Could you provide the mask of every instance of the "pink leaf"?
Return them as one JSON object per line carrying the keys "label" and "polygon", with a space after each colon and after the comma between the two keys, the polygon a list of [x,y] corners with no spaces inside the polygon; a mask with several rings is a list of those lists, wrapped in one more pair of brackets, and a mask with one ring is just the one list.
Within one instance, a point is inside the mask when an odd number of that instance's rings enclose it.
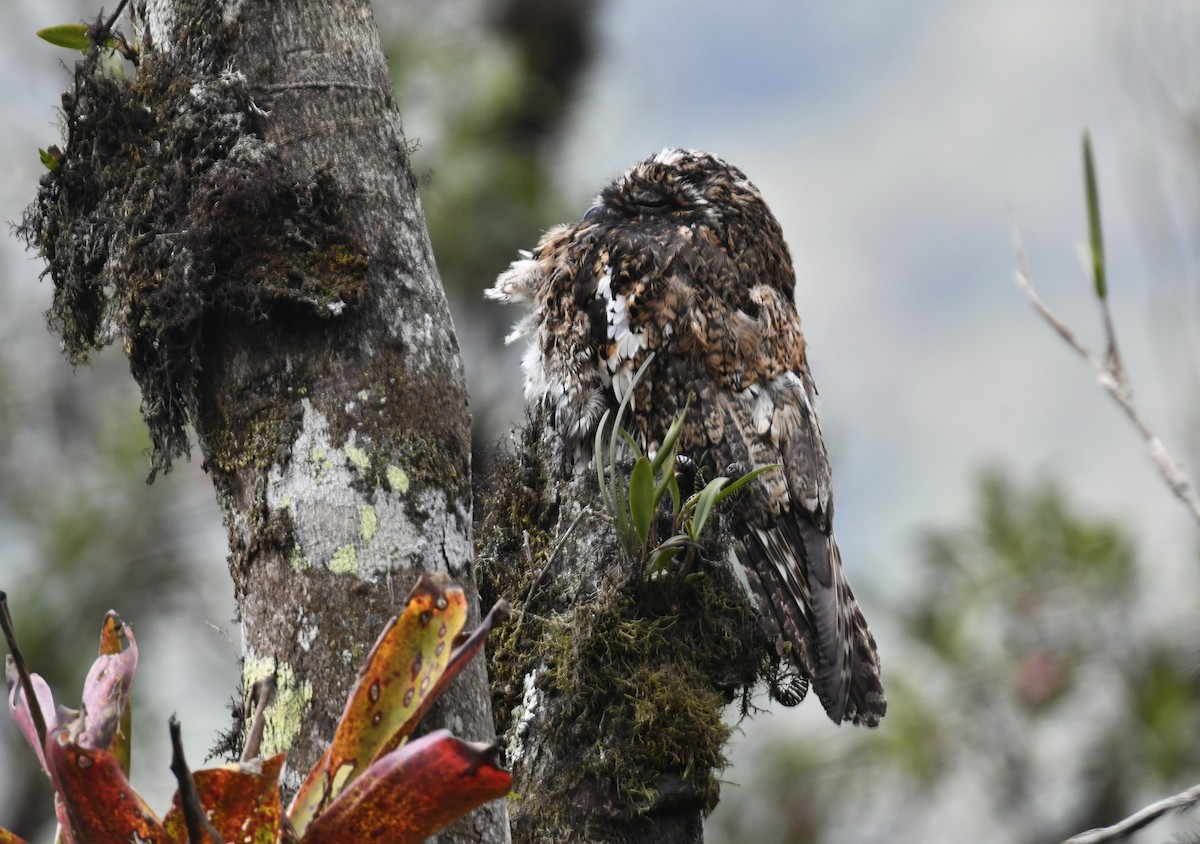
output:
{"label": "pink leaf", "polygon": [[123,631],[129,646],[122,652],[100,654],[93,664],[86,678],[83,691],[83,708],[85,720],[79,742],[84,746],[96,749],[108,749],[117,733],[122,715],[125,710],[137,665],[138,649],[130,626],[121,624],[119,617],[111,611],[106,617],[102,640],[102,650],[112,650],[112,641]]}
{"label": "pink leaf", "polygon": [[[8,655],[6,662],[7,697],[9,712],[21,733],[36,753],[43,769],[47,770],[45,756],[37,735],[32,714],[28,706],[12,657]],[[52,693],[48,685],[39,674],[32,674],[30,678],[34,688],[34,693],[46,724],[48,732],[52,730],[56,720],[56,710]]]}

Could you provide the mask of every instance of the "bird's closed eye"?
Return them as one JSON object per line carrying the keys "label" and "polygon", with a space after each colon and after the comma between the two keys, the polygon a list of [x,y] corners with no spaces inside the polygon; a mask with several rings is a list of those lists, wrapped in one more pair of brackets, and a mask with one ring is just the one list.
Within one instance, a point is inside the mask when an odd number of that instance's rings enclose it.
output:
{"label": "bird's closed eye", "polygon": [[640,208],[650,210],[660,210],[668,208],[672,205],[671,201],[662,193],[655,191],[646,191],[635,196],[635,202]]}

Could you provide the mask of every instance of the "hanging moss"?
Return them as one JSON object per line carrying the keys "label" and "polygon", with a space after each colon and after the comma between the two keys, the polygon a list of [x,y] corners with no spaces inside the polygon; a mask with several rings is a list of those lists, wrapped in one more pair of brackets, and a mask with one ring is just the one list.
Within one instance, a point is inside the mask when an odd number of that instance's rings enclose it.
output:
{"label": "hanging moss", "polygon": [[[196,385],[207,324],[234,316],[250,320],[285,320],[310,315],[333,318],[365,297],[368,258],[353,232],[333,179],[323,173],[302,177],[289,171],[274,146],[261,139],[256,126],[262,114],[243,76],[228,69],[235,32],[228,26],[195,26],[167,53],[146,50],[136,71],[126,79],[98,47],[76,64],[73,88],[62,96],[66,140],[56,168],[43,176],[36,201],[26,210],[19,234],[40,251],[56,290],[47,317],[72,362],[85,361],[93,350],[120,340],[143,394],[142,411],[153,442],[152,474],[188,451],[186,427],[196,410]],[[277,432],[255,432],[268,451],[276,447]],[[186,40],[207,32],[218,33],[200,44]]]}

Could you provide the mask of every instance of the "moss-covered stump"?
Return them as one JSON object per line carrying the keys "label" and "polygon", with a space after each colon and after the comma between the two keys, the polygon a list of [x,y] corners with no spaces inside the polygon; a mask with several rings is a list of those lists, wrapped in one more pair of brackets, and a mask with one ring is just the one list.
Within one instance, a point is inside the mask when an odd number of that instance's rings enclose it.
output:
{"label": "moss-covered stump", "polygon": [[625,558],[613,526],[598,509],[595,471],[561,466],[538,419],[525,428],[515,456],[498,460],[480,505],[487,511],[479,531],[477,559],[482,600],[506,597],[517,611],[489,642],[493,708],[515,777],[510,814],[515,842],[575,841],[652,842],[699,841],[703,817],[716,806],[730,728],[721,714],[739,696],[745,708],[751,687],[778,678],[779,665],[761,629],[757,607],[728,566],[725,541],[716,535],[705,550],[698,577],[648,579]]}

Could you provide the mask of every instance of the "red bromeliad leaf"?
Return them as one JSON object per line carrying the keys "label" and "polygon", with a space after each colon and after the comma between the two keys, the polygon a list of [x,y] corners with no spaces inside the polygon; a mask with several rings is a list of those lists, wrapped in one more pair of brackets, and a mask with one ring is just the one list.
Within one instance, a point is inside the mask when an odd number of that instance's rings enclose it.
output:
{"label": "red bromeliad leaf", "polygon": [[[10,714],[22,735],[35,751],[44,770],[48,770],[43,749],[39,740],[32,715],[18,676],[16,667],[10,654],[6,659],[7,702]],[[49,731],[53,729],[56,712],[52,693],[48,685],[39,674],[31,674],[30,678],[34,688],[34,693]]]}
{"label": "red bromeliad leaf", "polygon": [[48,735],[46,745],[46,759],[52,780],[65,805],[66,813],[77,840],[85,842],[132,842],[136,833],[138,840],[160,844],[176,844],[177,840],[169,837],[155,814],[129,783],[115,758],[105,750],[83,747],[74,738],[82,728],[82,718],[70,724],[59,726]]}
{"label": "red bromeliad leaf", "polygon": [[351,693],[331,745],[305,781],[287,812],[296,830],[301,833],[321,810],[364,770],[390,742],[393,746],[406,739],[434,698],[429,693],[442,676],[452,652],[453,641],[466,622],[467,603],[464,591],[444,574],[424,572],[413,589],[404,612],[384,629],[371,651]]}
{"label": "red bromeliad leaf", "polygon": [[[245,842],[249,844],[274,844],[280,840],[283,814],[278,782],[285,755],[280,754],[264,761],[260,760],[193,772],[192,776],[202,805],[212,825],[226,842]],[[162,823],[171,841],[187,842],[187,829],[177,793],[170,808]]]}
{"label": "red bromeliad leaf", "polygon": [[[137,644],[131,628],[123,623],[117,614],[110,610],[106,615],[100,638],[100,654],[91,667],[85,681],[83,693],[83,708],[85,720],[82,734],[78,738],[79,743],[89,748],[110,750],[118,759],[124,772],[128,772],[129,762],[128,728],[122,736],[121,724],[128,721],[130,693],[138,658]],[[121,650],[121,634],[128,640],[128,648]]]}
{"label": "red bromeliad leaf", "polygon": [[511,774],[495,765],[493,746],[463,742],[446,730],[437,730],[382,757],[351,785],[315,820],[301,839],[301,844],[357,844],[364,841],[386,841],[390,844],[403,844],[420,842],[468,812],[488,801],[505,795],[511,787]]}

